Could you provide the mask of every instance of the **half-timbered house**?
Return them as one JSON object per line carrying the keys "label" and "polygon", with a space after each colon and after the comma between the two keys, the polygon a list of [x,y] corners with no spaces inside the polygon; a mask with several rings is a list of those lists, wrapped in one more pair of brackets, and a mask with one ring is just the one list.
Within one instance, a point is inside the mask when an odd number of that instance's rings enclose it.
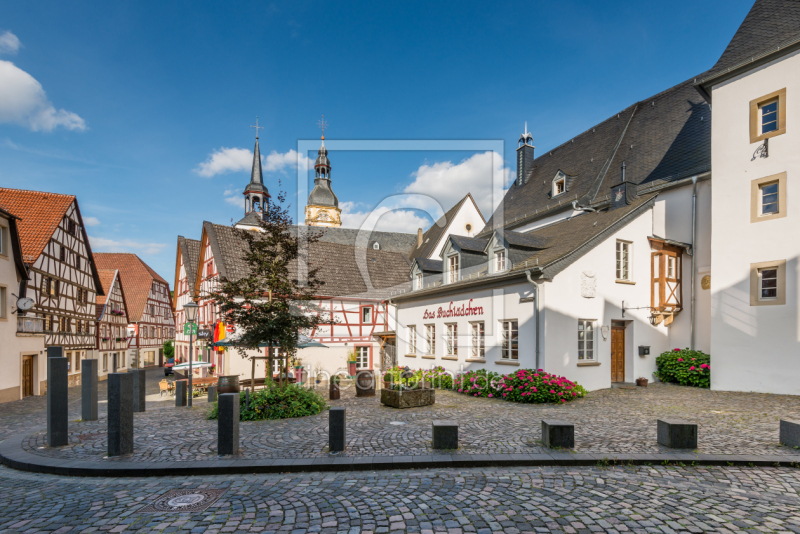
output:
{"label": "half-timbered house", "polygon": [[29,276],[23,260],[18,228],[18,218],[0,206],[0,341],[0,367],[3,371],[0,375],[0,402],[11,401],[39,393],[38,377],[43,377],[46,370],[43,365],[44,333],[38,327],[42,324],[35,317],[25,314],[18,308],[19,300],[13,296],[20,294],[19,290],[27,284]]}
{"label": "half-timbered house", "polygon": [[98,253],[95,258],[100,269],[118,270],[126,298],[128,319],[128,361],[119,365],[140,368],[159,366],[163,365],[163,345],[165,341],[174,339],[175,322],[168,283],[142,260],[137,255],[130,253]]}
{"label": "half-timbered house", "polygon": [[96,351],[98,362],[98,375],[101,380],[106,379],[108,374],[126,369],[130,361],[127,357],[128,341],[128,323],[127,308],[119,270],[99,269],[100,280],[104,294],[97,297],[97,306]]}
{"label": "half-timbered house", "polygon": [[[25,315],[30,318],[19,325],[22,329],[45,333],[45,346],[62,346],[69,361],[69,384],[80,384],[80,360],[92,355],[95,343],[96,293],[103,293],[99,283],[99,277],[76,197],[69,195],[4,188],[0,188],[0,203],[19,218],[19,229],[23,260],[28,268],[29,280],[21,289],[21,295],[34,299],[34,307]],[[40,372],[38,380],[43,394],[42,382],[47,382]]]}
{"label": "half-timbered house", "polygon": [[196,299],[195,288],[196,270],[200,252],[200,241],[179,236],[176,255],[176,265],[174,286],[173,307],[176,322],[175,341],[175,353],[176,363],[188,361],[190,336],[183,333],[184,325],[186,321],[182,306]]}

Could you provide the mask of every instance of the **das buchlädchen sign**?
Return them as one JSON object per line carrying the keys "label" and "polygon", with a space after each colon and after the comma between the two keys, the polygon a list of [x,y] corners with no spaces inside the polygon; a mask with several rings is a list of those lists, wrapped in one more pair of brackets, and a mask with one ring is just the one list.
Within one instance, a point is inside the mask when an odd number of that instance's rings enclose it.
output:
{"label": "das buchl\u00e4dchen sign", "polygon": [[450,302],[448,308],[439,307],[438,310],[427,310],[424,312],[423,319],[448,318],[454,317],[473,316],[483,315],[483,310],[482,306],[473,307],[472,304],[473,299],[470,299],[468,303],[463,303],[460,305]]}

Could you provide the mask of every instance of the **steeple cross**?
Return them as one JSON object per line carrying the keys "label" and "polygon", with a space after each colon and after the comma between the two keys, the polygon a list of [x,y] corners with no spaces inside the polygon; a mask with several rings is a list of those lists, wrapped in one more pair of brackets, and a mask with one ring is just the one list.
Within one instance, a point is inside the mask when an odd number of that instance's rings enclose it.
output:
{"label": "steeple cross", "polygon": [[324,121],[324,115],[322,115],[322,119],[318,121],[318,126],[322,131],[322,138],[324,141],[324,131],[328,126],[327,122]]}
{"label": "steeple cross", "polygon": [[260,138],[259,137],[258,132],[259,129],[264,129],[264,127],[260,127],[258,124],[258,116],[255,125],[251,125],[252,128],[255,128],[256,132],[256,139]]}

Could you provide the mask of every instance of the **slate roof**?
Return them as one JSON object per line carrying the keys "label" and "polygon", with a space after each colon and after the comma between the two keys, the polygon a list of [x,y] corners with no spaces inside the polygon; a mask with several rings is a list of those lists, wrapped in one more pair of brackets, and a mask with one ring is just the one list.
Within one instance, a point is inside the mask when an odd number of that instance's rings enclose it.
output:
{"label": "slate roof", "polygon": [[[320,241],[311,244],[309,255],[312,268],[319,267],[318,278],[326,283],[318,291],[318,296],[327,297],[340,296],[379,299],[388,298],[393,290],[409,286],[408,275],[409,262],[403,253],[394,251],[366,249],[352,246],[348,244]],[[231,227],[204,222],[204,229],[209,238],[209,242],[215,257],[216,264],[221,276],[234,280],[247,275],[248,269],[243,257],[246,244],[237,234],[237,230]],[[367,278],[362,275],[361,267],[366,267]],[[329,261],[333,257],[337,261]]]}
{"label": "slate roof", "polygon": [[201,244],[199,240],[195,240],[183,237],[184,236],[178,236],[178,245],[180,248],[183,260],[188,282],[191,288],[193,286],[196,276]]}
{"label": "slate roof", "polygon": [[483,251],[488,243],[488,239],[483,239],[473,238],[462,236],[452,235],[448,237],[461,249],[470,251],[483,252]]}
{"label": "slate roof", "polygon": [[441,217],[424,233],[421,246],[417,247],[414,245],[410,253],[410,258],[428,258],[432,253],[439,241],[462,206],[468,199],[474,203],[471,194],[469,193],[457,203]]}
{"label": "slate roof", "polygon": [[698,83],[703,84],[713,79],[757,60],[769,54],[779,51],[800,40],[800,0],[757,0],[736,32],[718,61],[712,68],[701,76]]}
{"label": "slate roof", "polygon": [[553,243],[554,239],[540,236],[533,233],[523,233],[507,230],[500,233],[511,246],[538,249],[542,249],[550,247]]}
{"label": "slate roof", "polygon": [[425,272],[435,272],[439,273],[443,272],[443,261],[424,258],[417,258],[413,261],[418,264],[421,270]]}
{"label": "slate roof", "polygon": [[[535,158],[532,171],[523,185],[512,184],[498,210],[504,209],[504,227],[513,228],[540,217],[551,210],[558,211],[565,209],[572,201],[578,199],[581,206],[596,203],[609,196],[609,187],[614,181],[619,182],[621,162],[626,161],[628,181],[653,187],[710,170],[710,139],[711,109],[693,87],[693,78],[649,98],[632,105],[556,148]],[[551,199],[551,182],[559,170],[574,178],[565,193]],[[499,212],[495,212],[479,235],[488,236]]]}
{"label": "slate roof", "polygon": [[18,229],[20,236],[23,258],[26,263],[32,264],[36,261],[46,245],[52,237],[71,204],[75,201],[76,196],[44,192],[4,188],[0,188],[0,203],[18,217]]}
{"label": "slate roof", "polygon": [[95,260],[99,269],[112,269],[119,270],[121,283],[126,296],[126,310],[130,322],[139,322],[142,318],[153,280],[157,280],[169,286],[167,282],[134,253],[95,253]]}

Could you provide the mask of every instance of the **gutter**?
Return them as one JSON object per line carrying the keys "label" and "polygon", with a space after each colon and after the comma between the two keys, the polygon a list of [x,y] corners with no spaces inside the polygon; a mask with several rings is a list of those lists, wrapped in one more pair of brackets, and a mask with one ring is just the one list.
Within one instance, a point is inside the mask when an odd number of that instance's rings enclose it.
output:
{"label": "gutter", "polygon": [[537,370],[541,368],[540,363],[540,317],[541,311],[539,286],[537,282],[532,279],[532,270],[526,270],[525,273],[528,281],[533,285],[534,291],[534,310],[535,332],[535,365]]}

